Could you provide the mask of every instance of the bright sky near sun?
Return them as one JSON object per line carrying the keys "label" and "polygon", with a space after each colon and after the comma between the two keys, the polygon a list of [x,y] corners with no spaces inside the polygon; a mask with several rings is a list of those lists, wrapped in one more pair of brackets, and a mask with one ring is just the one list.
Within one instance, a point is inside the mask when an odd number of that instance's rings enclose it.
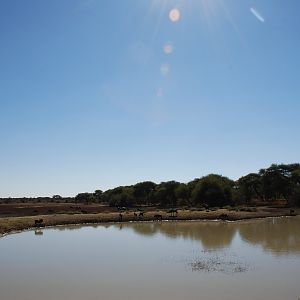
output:
{"label": "bright sky near sun", "polygon": [[80,192],[92,191],[149,180],[160,182],[174,179],[183,182],[211,173],[217,173],[234,179],[274,163],[300,162],[299,120],[300,104],[300,17],[300,2],[295,0],[176,0],[53,0],[49,1],[29,0],[1,0],[0,8],[0,197],[13,196],[75,195]]}

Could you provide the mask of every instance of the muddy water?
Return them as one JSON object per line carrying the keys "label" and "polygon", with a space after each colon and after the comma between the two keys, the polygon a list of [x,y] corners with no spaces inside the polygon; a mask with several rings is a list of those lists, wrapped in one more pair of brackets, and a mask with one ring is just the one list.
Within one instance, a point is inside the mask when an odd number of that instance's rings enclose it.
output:
{"label": "muddy water", "polygon": [[30,231],[8,236],[0,239],[0,300],[6,300],[118,300],[146,300],[150,299],[177,300],[207,299],[238,300],[268,299],[277,300],[297,300],[300,294],[300,217],[287,217],[229,223],[225,222],[169,222],[120,224],[83,227],[64,227],[39,231]]}

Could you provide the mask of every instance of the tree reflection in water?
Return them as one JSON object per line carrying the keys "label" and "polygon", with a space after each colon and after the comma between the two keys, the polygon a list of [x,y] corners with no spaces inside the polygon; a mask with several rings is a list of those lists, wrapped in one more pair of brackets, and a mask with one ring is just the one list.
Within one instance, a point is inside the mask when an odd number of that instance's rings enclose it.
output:
{"label": "tree reflection in water", "polygon": [[235,234],[239,234],[242,240],[250,244],[262,246],[265,251],[269,251],[275,254],[300,254],[300,237],[299,233],[300,225],[300,217],[283,217],[281,218],[271,218],[234,222],[213,221],[187,222],[173,222],[151,223],[140,223],[124,224],[124,228],[132,229],[137,233],[146,236],[152,236],[158,234],[162,234],[170,238],[182,238],[200,241],[204,249],[209,249],[216,250],[229,247],[231,244]]}
{"label": "tree reflection in water", "polygon": [[265,251],[269,251],[277,255],[286,254],[300,254],[300,237],[299,233],[300,227],[300,217],[282,217],[280,218],[270,218],[261,220],[253,221],[245,223],[246,224],[241,223],[239,227],[239,231],[241,239],[249,243],[262,246]]}

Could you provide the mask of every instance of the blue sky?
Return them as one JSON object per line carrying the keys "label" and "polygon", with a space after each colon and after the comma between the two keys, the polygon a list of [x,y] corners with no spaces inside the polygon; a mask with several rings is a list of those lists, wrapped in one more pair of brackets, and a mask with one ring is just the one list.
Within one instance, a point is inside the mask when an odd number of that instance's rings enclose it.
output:
{"label": "blue sky", "polygon": [[[38,1],[2,0],[0,4],[0,188],[0,196],[75,195],[82,192],[130,184],[145,180],[160,182],[174,179],[183,182],[211,173],[222,174],[234,179],[274,163],[300,162],[299,120],[300,102],[300,30],[300,1],[252,0],[65,0]],[[180,18],[175,23],[168,15],[173,8],[180,12]],[[170,54],[164,52],[164,45],[169,45]]]}

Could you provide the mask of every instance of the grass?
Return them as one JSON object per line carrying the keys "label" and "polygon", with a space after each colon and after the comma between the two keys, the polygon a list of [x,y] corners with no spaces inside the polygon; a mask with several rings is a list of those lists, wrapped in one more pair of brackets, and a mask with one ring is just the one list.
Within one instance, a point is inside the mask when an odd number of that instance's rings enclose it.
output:
{"label": "grass", "polygon": [[14,217],[12,218],[0,218],[0,227],[2,232],[7,232],[11,230],[13,227],[13,230],[21,230],[32,226],[36,217]]}
{"label": "grass", "polygon": [[[120,222],[119,211],[104,211],[99,213],[94,211],[88,212],[85,210],[60,210],[50,214],[39,214],[32,216],[8,216],[0,218],[0,234],[12,231],[16,231],[33,227],[36,219],[43,219],[46,226],[64,225],[71,224],[97,223],[110,222]],[[178,209],[178,214],[175,219],[178,220],[191,220],[214,219],[219,219],[221,215],[225,214],[229,220],[236,220],[260,217],[290,215],[290,209],[271,209],[267,207],[261,208],[240,206],[236,208],[229,207],[220,209],[211,207],[209,211],[202,207],[195,207],[188,210],[182,209]],[[152,208],[148,210],[144,210],[144,217],[134,216],[134,212],[137,212],[138,210],[123,212],[122,215],[123,217],[122,222],[133,221],[153,221],[153,217],[158,214],[162,215],[163,220],[174,220],[166,209]],[[47,212],[48,209],[43,211]]]}
{"label": "grass", "polygon": [[258,211],[256,207],[237,207],[232,209],[236,210],[234,211],[247,212],[256,212]]}

